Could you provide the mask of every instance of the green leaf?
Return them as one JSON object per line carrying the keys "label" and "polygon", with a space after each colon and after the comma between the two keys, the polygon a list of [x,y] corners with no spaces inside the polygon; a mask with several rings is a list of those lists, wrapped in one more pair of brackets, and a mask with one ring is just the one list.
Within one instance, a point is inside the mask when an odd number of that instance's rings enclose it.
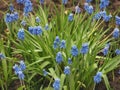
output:
{"label": "green leaf", "polygon": [[54,79],[58,78],[56,74],[54,69],[53,68],[49,68],[50,74]]}
{"label": "green leaf", "polygon": [[103,77],[107,90],[111,90],[110,85],[108,79],[106,75],[101,76]]}
{"label": "green leaf", "polygon": [[62,90],[64,84],[65,78],[66,76],[63,74],[61,74],[60,83],[61,87],[60,85],[60,90]]}
{"label": "green leaf", "polygon": [[105,64],[103,68],[101,69],[106,73],[107,73],[116,68],[117,68],[118,64],[120,64],[120,56],[117,56],[111,59],[108,59],[110,60],[106,63]]}
{"label": "green leaf", "polygon": [[[36,61],[28,65],[27,67],[30,67],[34,65],[44,61],[46,59],[50,58],[50,56],[45,56],[47,57],[42,57],[40,58]],[[42,68],[44,65],[43,63],[43,65]]]}
{"label": "green leaf", "polygon": [[24,90],[25,86],[21,86],[16,90]]}
{"label": "green leaf", "polygon": [[8,76],[7,63],[5,59],[3,61],[2,59],[2,64],[3,72],[5,79],[6,82],[8,78]]}

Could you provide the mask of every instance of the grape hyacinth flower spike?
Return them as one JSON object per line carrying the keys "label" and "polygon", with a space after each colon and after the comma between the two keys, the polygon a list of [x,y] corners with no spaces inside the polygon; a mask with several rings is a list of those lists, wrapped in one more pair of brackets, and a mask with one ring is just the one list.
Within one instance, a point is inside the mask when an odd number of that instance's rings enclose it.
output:
{"label": "grape hyacinth flower spike", "polygon": [[71,67],[67,66],[65,67],[64,68],[64,74],[69,75],[70,73],[70,68]]}
{"label": "grape hyacinth flower spike", "polygon": [[60,79],[56,78],[53,84],[53,86],[54,90],[60,90]]}
{"label": "grape hyacinth flower spike", "polygon": [[77,56],[78,54],[78,49],[76,45],[73,45],[71,49],[71,52],[72,56]]}
{"label": "grape hyacinth flower spike", "polygon": [[98,84],[99,83],[101,82],[102,78],[102,72],[97,72],[97,73],[94,77],[94,82]]}
{"label": "grape hyacinth flower spike", "polygon": [[60,52],[58,52],[56,56],[56,61],[59,65],[63,60],[62,53]]}

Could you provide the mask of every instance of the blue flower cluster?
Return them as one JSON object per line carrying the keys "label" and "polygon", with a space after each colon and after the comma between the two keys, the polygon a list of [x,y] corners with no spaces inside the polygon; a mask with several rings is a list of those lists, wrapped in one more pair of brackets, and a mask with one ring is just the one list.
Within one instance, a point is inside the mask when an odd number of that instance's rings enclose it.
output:
{"label": "blue flower cluster", "polygon": [[116,25],[120,25],[120,17],[119,16],[115,16],[116,21]]}
{"label": "blue flower cluster", "polygon": [[82,54],[86,54],[87,53],[89,48],[88,43],[84,43],[83,45],[82,43],[82,48],[80,50],[81,55]]}
{"label": "blue flower cluster", "polygon": [[34,35],[42,35],[43,31],[42,32],[42,27],[40,26],[36,26],[32,27],[33,26],[29,27],[29,32]]}
{"label": "blue flower cluster", "polygon": [[82,11],[81,10],[79,6],[76,6],[75,9],[75,13],[79,13],[78,14]]}
{"label": "blue flower cluster", "polygon": [[71,52],[72,56],[77,56],[78,54],[78,49],[76,45],[73,45],[71,49]]}
{"label": "blue flower cluster", "polygon": [[107,15],[106,11],[102,11],[98,12],[97,14],[95,14],[94,18],[97,20],[103,18],[104,21],[107,22],[111,19],[112,15],[110,14],[111,15]]}
{"label": "blue flower cluster", "polygon": [[26,25],[26,21],[22,20],[21,23],[22,26],[25,26]]}
{"label": "blue flower cluster", "polygon": [[17,0],[17,3],[22,4],[24,4],[26,0]]}
{"label": "blue flower cluster", "polygon": [[18,63],[20,63],[19,67],[16,63],[13,67],[14,71],[17,76],[18,74],[18,78],[21,80],[24,80],[24,76],[25,77],[23,72],[26,68],[26,66],[24,62],[25,61],[21,61]]}
{"label": "blue flower cluster", "polygon": [[14,10],[14,8],[12,2],[9,7],[9,9],[12,13]]}
{"label": "blue flower cluster", "polygon": [[18,34],[17,32],[18,39],[23,40],[24,40],[25,34],[24,33],[24,29],[19,29]]}
{"label": "blue flower cluster", "polygon": [[49,30],[50,29],[48,24],[45,25],[45,30]]}
{"label": "blue flower cluster", "polygon": [[92,5],[90,5],[87,3],[84,4],[84,9],[90,14],[92,14],[94,10]]}
{"label": "blue flower cluster", "polygon": [[68,0],[62,0],[62,4],[66,5],[68,2]]}
{"label": "blue flower cluster", "polygon": [[66,41],[64,40],[60,41],[59,35],[58,37],[57,35],[54,41],[53,48],[56,49],[60,46],[61,50],[62,49],[66,48]]}
{"label": "blue flower cluster", "polygon": [[60,52],[58,52],[56,56],[56,61],[59,65],[63,60],[62,53]]}
{"label": "blue flower cluster", "polygon": [[86,0],[87,4],[88,3],[92,2],[92,0]]}
{"label": "blue flower cluster", "polygon": [[115,38],[119,38],[120,32],[118,28],[115,28],[113,32],[113,37]]}
{"label": "blue flower cluster", "polygon": [[100,9],[102,9],[106,8],[109,4],[110,3],[109,0],[100,0]]}
{"label": "blue flower cluster", "polygon": [[[81,48],[80,51],[81,54],[86,54],[88,52],[89,48],[88,43],[83,43]],[[71,52],[72,56],[77,56],[78,54],[78,49],[76,45],[73,45],[71,49]]]}
{"label": "blue flower cluster", "polygon": [[71,21],[69,22],[73,21],[73,17],[74,19],[73,14],[74,13],[70,13],[68,17],[68,21]]}
{"label": "blue flower cluster", "polygon": [[72,64],[72,62],[71,58],[68,58],[68,64]]}
{"label": "blue flower cluster", "polygon": [[69,75],[70,73],[70,68],[71,67],[67,66],[65,67],[64,68],[64,74]]}
{"label": "blue flower cluster", "polygon": [[6,56],[2,53],[0,53],[0,59],[4,59],[5,57]]}
{"label": "blue flower cluster", "polygon": [[28,13],[32,11],[33,9],[31,0],[17,0],[17,3],[25,5],[24,6],[24,16],[28,16]]}
{"label": "blue flower cluster", "polygon": [[102,72],[97,72],[97,73],[94,77],[94,82],[96,83],[100,83],[102,79],[101,80],[102,76]]}
{"label": "blue flower cluster", "polygon": [[60,90],[60,79],[56,78],[53,84],[53,86],[54,90]]}
{"label": "blue flower cluster", "polygon": [[55,41],[54,39],[53,47],[54,49],[58,48],[59,44],[60,44],[60,40],[59,36],[56,36]]}
{"label": "blue flower cluster", "polygon": [[106,45],[102,51],[102,53],[105,55],[103,56],[107,55],[109,50],[110,44],[109,43],[107,44]]}
{"label": "blue flower cluster", "polygon": [[115,51],[116,55],[120,55],[120,49],[116,49]]}
{"label": "blue flower cluster", "polygon": [[62,40],[60,44],[60,48],[65,48],[66,46],[66,41],[64,40]]}
{"label": "blue flower cluster", "polygon": [[40,4],[44,4],[44,0],[40,0]]}
{"label": "blue flower cluster", "polygon": [[40,22],[40,18],[38,17],[37,16],[35,20],[38,24]]}
{"label": "blue flower cluster", "polygon": [[11,13],[7,13],[5,17],[5,21],[6,23],[10,23],[15,21],[18,20],[19,17],[17,12],[12,13],[10,14]]}
{"label": "blue flower cluster", "polygon": [[24,4],[24,14],[27,15],[29,15],[27,14],[33,10],[32,3],[30,0],[26,0]]}
{"label": "blue flower cluster", "polygon": [[43,74],[45,77],[48,73],[44,68],[43,70]]}

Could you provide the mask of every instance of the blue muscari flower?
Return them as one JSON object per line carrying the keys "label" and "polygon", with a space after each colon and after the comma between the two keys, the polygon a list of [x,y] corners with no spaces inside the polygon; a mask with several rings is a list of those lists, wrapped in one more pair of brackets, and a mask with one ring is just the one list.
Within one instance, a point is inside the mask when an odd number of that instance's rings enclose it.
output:
{"label": "blue muscari flower", "polygon": [[35,19],[38,24],[40,22],[40,18],[39,17],[35,17],[37,18]]}
{"label": "blue muscari flower", "polygon": [[104,11],[100,11],[101,16],[104,17],[107,15],[105,9]]}
{"label": "blue muscari flower", "polygon": [[110,3],[109,0],[100,0],[100,9],[102,9],[106,8],[109,4]]}
{"label": "blue muscari flower", "polygon": [[45,30],[49,30],[49,25],[47,23],[45,26]]}
{"label": "blue muscari flower", "polygon": [[73,56],[77,56],[78,54],[78,49],[76,45],[73,45],[71,49],[71,53]]}
{"label": "blue muscari flower", "polygon": [[18,34],[17,32],[18,39],[23,40],[24,40],[25,34],[24,33],[24,29],[19,29]]}
{"label": "blue muscari flower", "polygon": [[118,28],[115,28],[113,32],[113,37],[115,38],[119,38],[120,32]]}
{"label": "blue muscari flower", "polygon": [[43,70],[43,74],[45,77],[48,73],[44,68]]}
{"label": "blue muscari flower", "polygon": [[101,19],[101,13],[99,12],[95,14],[94,18],[97,20]]}
{"label": "blue muscari flower", "polygon": [[120,55],[120,49],[116,49],[115,51],[116,55]]}
{"label": "blue muscari flower", "polygon": [[68,58],[68,64],[72,64],[72,62],[71,58]]}
{"label": "blue muscari flower", "polygon": [[37,26],[33,27],[33,35],[37,35],[37,27],[35,27]]}
{"label": "blue muscari flower", "polygon": [[21,71],[21,67],[20,69],[19,67],[16,63],[13,67],[15,74],[18,75],[18,72]]}
{"label": "blue muscari flower", "polygon": [[81,11],[79,6],[76,6],[75,9],[75,13],[80,13]]}
{"label": "blue muscari flower", "polygon": [[56,61],[58,64],[62,62],[63,60],[62,53],[60,52],[58,52],[56,56]]}
{"label": "blue muscari flower", "polygon": [[69,75],[70,73],[70,68],[71,67],[67,66],[65,67],[64,68],[64,74]]}
{"label": "blue muscari flower", "polygon": [[18,73],[18,77],[20,80],[24,80],[24,76],[25,77],[22,71],[19,71]]}
{"label": "blue muscari flower", "polygon": [[62,40],[60,46],[60,48],[66,48],[66,41],[64,40]]}
{"label": "blue muscari flower", "polygon": [[106,45],[102,51],[103,54],[106,55],[107,55],[109,50],[110,44],[106,44]]}
{"label": "blue muscari flower", "polygon": [[58,43],[55,41],[54,40],[53,47],[55,49],[59,48],[58,47]]}
{"label": "blue muscari flower", "polygon": [[68,3],[68,0],[62,0],[62,4],[64,4],[64,5]]}
{"label": "blue muscari flower", "polygon": [[14,12],[14,21],[18,20],[19,16],[17,12]]}
{"label": "blue muscari flower", "polygon": [[26,0],[24,6],[24,13],[27,14],[33,10],[32,3],[30,0]]}
{"label": "blue muscari flower", "polygon": [[68,17],[68,21],[73,21],[73,13],[70,13]]}
{"label": "blue muscari flower", "polygon": [[89,7],[89,4],[88,3],[84,3],[84,9],[87,11]]}
{"label": "blue muscari flower", "polygon": [[108,22],[112,16],[113,15],[105,15],[103,18],[105,22]]}
{"label": "blue muscari flower", "polygon": [[92,0],[86,0],[87,4],[88,3],[92,2]]}
{"label": "blue muscari flower", "polygon": [[93,13],[93,7],[94,6],[90,5],[87,10],[88,13],[91,14]]}
{"label": "blue muscari flower", "polygon": [[26,65],[25,65],[24,61],[21,60],[20,63],[20,67],[22,71],[26,69]]}
{"label": "blue muscari flower", "polygon": [[9,9],[12,13],[14,10],[13,4],[10,4]]}
{"label": "blue muscari flower", "polygon": [[115,16],[116,21],[116,25],[120,25],[120,17],[119,16]]}
{"label": "blue muscari flower", "polygon": [[86,54],[87,53],[89,48],[88,43],[84,43],[82,46],[81,50],[80,48],[80,53],[82,54]]}
{"label": "blue muscari flower", "polygon": [[40,4],[44,4],[44,0],[40,0]]}
{"label": "blue muscari flower", "polygon": [[12,22],[12,17],[11,19],[10,13],[7,13],[5,17],[5,22],[8,23]]}
{"label": "blue muscari flower", "polygon": [[4,59],[5,57],[5,55],[1,53],[0,54],[0,59]]}
{"label": "blue muscari flower", "polygon": [[94,13],[93,12],[93,6],[91,4],[90,7],[88,3],[84,3],[84,9],[90,14]]}
{"label": "blue muscari flower", "polygon": [[21,23],[22,26],[25,26],[26,25],[26,21],[22,20]]}
{"label": "blue muscari flower", "polygon": [[17,0],[17,3],[22,4],[24,4],[25,0]]}
{"label": "blue muscari flower", "polygon": [[43,33],[42,28],[41,26],[37,26],[35,27],[36,33],[36,35],[42,35],[42,31]]}
{"label": "blue muscari flower", "polygon": [[60,43],[60,39],[59,36],[56,36],[56,37],[53,44],[53,48],[56,49],[58,48]]}
{"label": "blue muscari flower", "polygon": [[42,31],[43,33],[41,26],[39,26],[31,27],[33,26],[29,27],[29,32],[34,35],[42,35]]}
{"label": "blue muscari flower", "polygon": [[100,83],[102,79],[102,72],[97,72],[97,73],[94,77],[94,82],[96,83]]}
{"label": "blue muscari flower", "polygon": [[105,10],[100,12],[101,16],[102,18],[103,16],[104,21],[107,22],[109,21],[112,16],[111,14],[109,15],[108,16]]}
{"label": "blue muscari flower", "polygon": [[54,90],[60,90],[60,79],[57,78],[57,80],[56,78],[53,84],[53,86]]}
{"label": "blue muscari flower", "polygon": [[59,36],[56,36],[55,40],[59,45],[60,41],[60,40]]}
{"label": "blue muscari flower", "polygon": [[17,12],[12,13],[10,14],[11,13],[7,13],[5,17],[5,21],[6,23],[10,23],[15,21],[18,20],[19,17]]}
{"label": "blue muscari flower", "polygon": [[34,27],[30,26],[28,29],[28,30],[32,35],[33,33]]}
{"label": "blue muscari flower", "polygon": [[23,16],[28,17],[29,13],[23,13]]}

